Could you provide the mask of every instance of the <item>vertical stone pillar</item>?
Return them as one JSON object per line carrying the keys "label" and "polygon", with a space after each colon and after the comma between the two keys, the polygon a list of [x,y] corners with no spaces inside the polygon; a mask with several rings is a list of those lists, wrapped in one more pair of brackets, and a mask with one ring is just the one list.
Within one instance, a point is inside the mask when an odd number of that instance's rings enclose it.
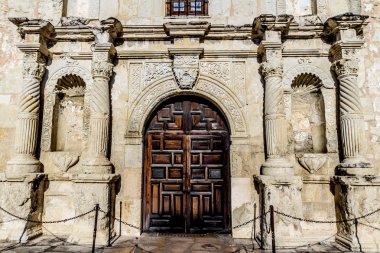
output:
{"label": "vertical stone pillar", "polygon": [[343,156],[343,160],[339,166],[339,171],[344,175],[369,175],[373,174],[373,166],[363,158],[366,144],[364,133],[364,124],[363,113],[359,95],[358,79],[359,65],[359,50],[364,42],[358,39],[355,30],[346,27],[338,30],[337,37],[337,42],[335,42],[331,49],[334,61],[332,67],[336,73],[339,81],[339,102],[340,122],[341,148]]}
{"label": "vertical stone pillar", "polygon": [[[0,173],[0,189],[1,193],[0,202],[0,206],[6,210],[18,216],[35,220],[41,220],[43,209],[44,176],[41,172],[40,162],[36,157],[36,152],[38,140],[40,97],[40,83],[44,75],[46,67],[46,58],[50,56],[47,46],[48,41],[54,36],[54,28],[49,22],[42,20],[30,20],[26,18],[14,18],[9,20],[18,26],[18,30],[23,40],[17,46],[23,53],[23,85],[19,98],[16,130],[15,153],[7,165],[5,173]],[[41,224],[28,222],[23,220],[18,220],[13,222],[0,224],[0,238],[11,241],[18,241],[23,242],[42,234],[42,229]],[[0,220],[8,220],[14,218],[4,212],[0,212]]]}
{"label": "vertical stone pillar", "polygon": [[358,36],[358,32],[362,30],[362,26],[366,24],[367,16],[353,15],[340,15],[327,20],[325,26],[325,35],[330,37],[334,42],[330,50],[333,60],[332,68],[336,72],[339,83],[339,101],[341,148],[343,160],[338,167],[338,171],[341,176],[336,176],[332,179],[335,184],[335,202],[337,219],[346,221],[337,224],[337,230],[336,241],[345,246],[351,251],[370,252],[378,252],[380,248],[380,232],[375,228],[379,226],[379,212],[375,213],[367,217],[363,217],[355,222],[355,218],[363,216],[377,210],[380,196],[380,178],[372,176],[374,172],[371,164],[365,160],[364,156],[365,152],[366,140],[364,133],[364,124],[363,113],[359,95],[358,79],[358,75],[360,67],[360,50],[364,43]]}
{"label": "vertical stone pillar", "polygon": [[[287,157],[287,124],[285,114],[284,97],[284,93],[282,81],[283,70],[282,49],[281,33],[289,26],[292,17],[286,16],[277,17],[268,15],[264,15],[256,19],[254,23],[254,33],[258,36],[264,30],[260,47],[261,52],[263,56],[261,67],[261,71],[265,81],[264,100],[264,115],[266,154],[266,160],[261,169],[261,175],[254,177],[260,197],[260,214],[265,215],[269,210],[270,205],[273,205],[274,209],[278,211],[299,217],[303,217],[301,192],[302,186],[302,179],[298,176],[294,176],[294,169]],[[290,219],[276,214],[275,222],[276,240],[276,246],[292,246],[302,244],[302,229],[299,221]],[[271,237],[266,230],[270,226],[268,214],[260,222],[260,234],[258,238],[261,242],[263,249],[271,249]]]}
{"label": "vertical stone pillar", "polygon": [[40,172],[40,163],[36,157],[36,151],[38,139],[39,116],[40,100],[40,83],[44,75],[46,67],[46,58],[50,54],[47,48],[47,42],[54,34],[54,28],[49,22],[41,20],[30,20],[23,18],[10,20],[19,27],[19,32],[24,39],[23,42],[18,44],[18,48],[23,52],[23,86],[19,98],[16,131],[15,150],[15,154],[9,162],[6,170],[7,174],[11,175]]}
{"label": "vertical stone pillar", "polygon": [[286,157],[287,147],[287,127],[284,108],[284,93],[282,83],[283,66],[282,59],[282,49],[281,36],[280,32],[274,31],[267,31],[265,34],[265,38],[261,43],[263,54],[263,62],[261,65],[261,71],[265,81],[264,102],[264,111],[266,152],[267,158],[261,169],[261,175],[293,175],[295,170]]}
{"label": "vertical stone pillar", "polygon": [[114,47],[110,42],[105,44],[96,44],[93,54],[92,70],[93,80],[93,86],[91,90],[90,111],[90,128],[89,149],[88,158],[84,165],[84,173],[90,173],[106,174],[112,172],[112,166],[107,157],[108,151],[110,116],[110,93],[109,80],[112,75],[113,65],[110,61],[114,51]]}
{"label": "vertical stone pillar", "polygon": [[88,156],[86,160],[83,164],[84,173],[88,173],[105,174],[112,173],[112,165],[107,157],[108,153],[110,116],[110,89],[109,82],[112,75],[113,65],[112,60],[116,52],[112,42],[121,31],[121,23],[113,18],[101,22],[101,29],[94,29],[96,41],[93,53],[92,66],[93,85],[91,90],[90,113],[90,134]]}
{"label": "vertical stone pillar", "polygon": [[[108,153],[111,104],[110,101],[110,89],[109,82],[112,75],[113,66],[112,59],[115,55],[116,51],[113,44],[113,40],[121,34],[122,28],[121,23],[113,18],[111,18],[100,22],[100,27],[94,27],[93,31],[95,35],[95,45],[93,49],[92,67],[93,85],[91,89],[90,104],[90,142],[87,156],[82,165],[83,173],[79,174],[73,175],[74,198],[75,214],[79,215],[87,212],[97,204],[104,212],[99,212],[97,232],[98,230],[96,245],[106,245],[108,241],[109,224],[111,227],[111,237],[115,235],[113,227],[113,220],[109,217],[114,215],[115,193],[115,184],[121,176],[112,174],[112,165],[107,157]],[[95,212],[80,218],[76,222],[76,226],[68,239],[72,242],[86,244],[92,243],[92,233],[94,224]]]}

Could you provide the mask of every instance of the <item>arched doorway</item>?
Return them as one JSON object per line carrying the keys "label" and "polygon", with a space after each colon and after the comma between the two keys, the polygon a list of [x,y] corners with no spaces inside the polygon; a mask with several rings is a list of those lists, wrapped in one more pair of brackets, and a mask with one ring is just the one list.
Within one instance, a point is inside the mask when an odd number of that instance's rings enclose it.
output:
{"label": "arched doorway", "polygon": [[216,107],[205,99],[193,96],[181,96],[166,101],[156,109],[146,124],[144,150],[144,174],[143,231],[160,232],[201,233],[213,231],[230,232],[230,184],[229,161],[229,132],[227,123],[224,117]]}

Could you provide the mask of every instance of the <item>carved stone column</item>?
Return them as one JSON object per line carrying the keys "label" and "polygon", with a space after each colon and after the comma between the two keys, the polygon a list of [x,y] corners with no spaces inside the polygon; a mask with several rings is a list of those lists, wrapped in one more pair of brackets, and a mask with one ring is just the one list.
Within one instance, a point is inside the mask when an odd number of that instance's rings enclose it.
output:
{"label": "carved stone column", "polygon": [[41,20],[30,20],[23,18],[10,20],[16,24],[21,35],[25,40],[16,46],[23,52],[23,87],[19,98],[17,120],[16,130],[15,153],[14,157],[9,161],[6,172],[13,175],[20,174],[40,172],[40,163],[36,157],[36,153],[38,133],[40,100],[40,83],[45,72],[45,62],[50,53],[47,49],[47,43],[50,37],[54,35],[54,28],[49,22]]}
{"label": "carved stone column", "polygon": [[[16,46],[23,52],[23,85],[19,98],[16,129],[15,154],[8,163],[5,173],[0,173],[0,206],[6,210],[21,217],[27,218],[40,221],[42,216],[43,206],[44,181],[45,177],[41,172],[40,162],[36,157],[39,121],[40,95],[40,83],[45,72],[45,64],[46,58],[50,56],[47,46],[48,41],[54,36],[54,28],[49,22],[37,19],[35,20],[30,20],[26,18],[15,18],[10,20],[17,26],[23,41]],[[24,242],[42,234],[42,224],[27,222],[21,219],[13,222],[0,224],[0,238],[6,240]],[[14,218],[4,212],[0,212],[0,220],[8,220]]]}
{"label": "carved stone column", "polygon": [[267,31],[261,45],[263,53],[263,62],[261,65],[261,71],[265,80],[264,109],[266,152],[267,158],[262,167],[261,174],[264,175],[294,175],[294,169],[292,165],[286,157],[287,147],[287,125],[285,117],[284,104],[284,93],[282,85],[282,76],[283,72],[282,53],[281,36],[279,32],[275,31]]}
{"label": "carved stone column", "polygon": [[373,174],[373,166],[364,159],[365,150],[364,121],[362,108],[359,95],[358,79],[359,65],[359,50],[364,42],[357,37],[356,30],[350,27],[350,21],[344,25],[339,24],[336,36],[337,41],[332,45],[331,52],[334,61],[332,67],[336,73],[339,81],[339,100],[340,122],[340,130],[342,145],[343,160],[338,168],[343,175],[369,175]]}
{"label": "carved stone column", "polygon": [[107,157],[108,153],[110,116],[110,91],[109,82],[112,75],[113,66],[112,59],[116,53],[116,51],[112,43],[113,39],[118,36],[121,30],[121,23],[115,19],[110,19],[102,22],[101,29],[94,29],[96,37],[96,42],[93,53],[92,66],[93,86],[91,90],[90,113],[90,136],[88,157],[83,164],[84,173],[109,174],[107,173],[112,173],[112,165]]}
{"label": "carved stone column", "polygon": [[[261,169],[261,175],[253,177],[260,196],[260,214],[265,215],[269,209],[270,205],[273,205],[275,210],[301,217],[303,216],[301,191],[302,187],[302,178],[299,176],[294,176],[294,168],[286,156],[287,152],[287,124],[285,114],[284,97],[284,93],[282,81],[283,69],[281,32],[289,26],[292,17],[284,16],[277,17],[269,15],[264,15],[255,19],[253,32],[261,41],[260,49],[262,56],[261,71],[265,81],[264,100],[264,113],[266,152],[267,158]],[[282,216],[276,215],[275,221],[276,241],[276,246],[288,246],[299,245],[302,237],[302,228],[300,222],[296,220],[292,220]],[[260,220],[260,234],[258,237],[262,244],[262,248],[267,249],[271,249],[271,238],[265,230],[269,225],[269,217],[267,214],[266,219]],[[265,31],[263,35],[261,31]]]}

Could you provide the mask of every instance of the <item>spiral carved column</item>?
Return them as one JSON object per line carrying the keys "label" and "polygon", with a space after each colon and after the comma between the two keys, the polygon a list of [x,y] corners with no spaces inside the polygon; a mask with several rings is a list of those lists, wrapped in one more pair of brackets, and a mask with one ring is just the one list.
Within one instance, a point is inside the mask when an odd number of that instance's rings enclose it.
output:
{"label": "spiral carved column", "polygon": [[266,150],[267,158],[262,167],[262,175],[293,175],[293,168],[289,161],[286,159],[287,143],[287,127],[284,110],[284,105],[282,83],[282,77],[283,67],[281,61],[276,61],[272,60],[263,63],[261,66],[262,73],[265,79],[265,96],[264,100],[265,112],[265,130]]}
{"label": "spiral carved column", "polygon": [[7,173],[12,174],[17,174],[34,173],[40,171],[40,163],[36,158],[36,153],[38,134],[39,117],[40,97],[40,83],[45,71],[45,63],[39,52],[34,52],[32,53],[25,53],[23,66],[24,70],[23,86],[19,101],[18,108],[16,132],[15,150],[16,150],[15,156],[8,162]]}
{"label": "spiral carved column", "polygon": [[85,162],[84,171],[86,173],[91,173],[106,174],[112,172],[111,164],[107,157],[109,137],[110,111],[110,104],[109,81],[112,74],[113,65],[107,61],[92,61],[93,86],[91,92],[90,130],[89,159]]}
{"label": "spiral carved column", "polygon": [[364,122],[361,103],[359,96],[359,89],[357,85],[357,78],[359,67],[359,59],[354,58],[350,59],[343,58],[334,62],[333,67],[338,76],[340,84],[339,88],[340,122],[343,157],[343,160],[339,167],[344,172],[347,174],[355,174],[368,173],[373,166],[363,158],[364,148],[363,144],[364,138]]}

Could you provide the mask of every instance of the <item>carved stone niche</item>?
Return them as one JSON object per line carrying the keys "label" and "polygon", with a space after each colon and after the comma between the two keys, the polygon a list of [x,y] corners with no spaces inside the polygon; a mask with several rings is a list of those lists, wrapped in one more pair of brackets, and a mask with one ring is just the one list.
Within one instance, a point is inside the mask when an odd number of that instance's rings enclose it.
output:
{"label": "carved stone niche", "polygon": [[82,78],[76,75],[67,75],[58,80],[57,86],[55,91],[56,97],[53,113],[52,151],[81,151],[84,145],[83,144],[85,132],[85,119],[88,118],[88,112],[85,107],[84,101],[85,91],[85,84]]}
{"label": "carved stone niche", "polygon": [[295,153],[301,166],[307,170],[312,174],[316,172],[326,164],[327,160],[326,154],[327,150],[326,145],[327,141],[326,136],[326,129],[325,108],[324,99],[321,91],[322,83],[319,77],[312,74],[299,74],[293,81],[291,86],[292,90],[291,103],[291,122],[293,131],[292,138]]}
{"label": "carved stone niche", "polygon": [[80,153],[86,149],[89,130],[89,90],[91,83],[91,73],[87,70],[81,67],[78,62],[69,57],[63,57],[62,59],[66,66],[53,73],[51,77],[48,81],[44,90],[44,105],[43,118],[41,150],[47,152],[51,151],[55,152],[59,151],[61,152]]}
{"label": "carved stone niche", "polygon": [[173,58],[173,72],[177,82],[179,88],[184,89],[192,89],[196,82],[198,78],[199,72],[199,61],[200,57],[203,52],[202,48],[169,48],[169,53]]}

